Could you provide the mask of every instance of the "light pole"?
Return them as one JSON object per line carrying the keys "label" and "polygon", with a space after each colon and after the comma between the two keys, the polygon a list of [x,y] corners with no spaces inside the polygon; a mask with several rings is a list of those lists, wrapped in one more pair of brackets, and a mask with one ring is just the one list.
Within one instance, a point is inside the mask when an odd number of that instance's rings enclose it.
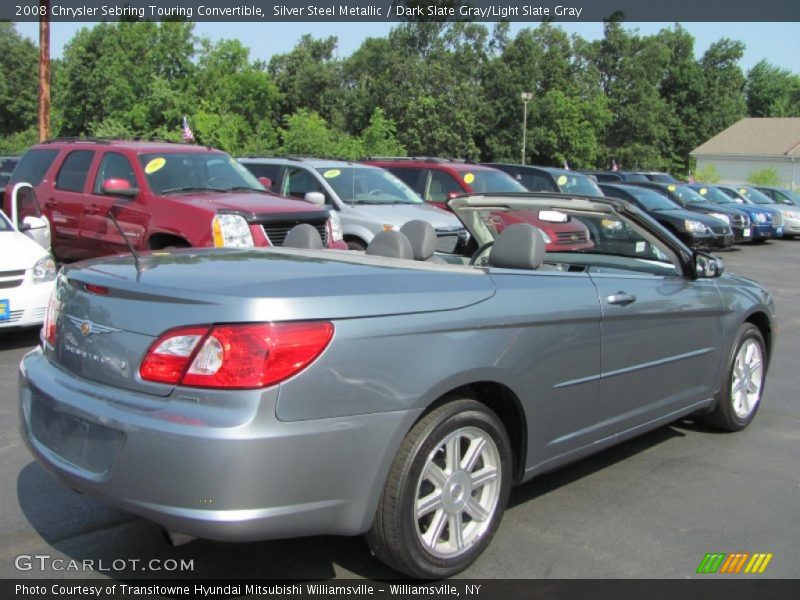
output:
{"label": "light pole", "polygon": [[521,92],[521,98],[524,106],[523,113],[522,145],[521,160],[521,164],[525,165],[526,142],[527,120],[527,106],[528,102],[532,99],[533,95],[531,92]]}

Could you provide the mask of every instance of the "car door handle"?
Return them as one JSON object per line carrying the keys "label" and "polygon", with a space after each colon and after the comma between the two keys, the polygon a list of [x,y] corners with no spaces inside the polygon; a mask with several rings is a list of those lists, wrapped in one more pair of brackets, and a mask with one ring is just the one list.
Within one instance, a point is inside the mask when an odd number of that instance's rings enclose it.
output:
{"label": "car door handle", "polygon": [[609,304],[615,305],[626,306],[635,302],[636,300],[636,296],[620,291],[615,294],[609,295],[606,299]]}
{"label": "car door handle", "polygon": [[84,213],[92,215],[97,214],[101,211],[97,205],[91,205],[88,207],[86,207]]}
{"label": "car door handle", "polygon": [[54,200],[49,200],[44,202],[44,204],[46,208],[54,208],[58,205],[57,204]]}

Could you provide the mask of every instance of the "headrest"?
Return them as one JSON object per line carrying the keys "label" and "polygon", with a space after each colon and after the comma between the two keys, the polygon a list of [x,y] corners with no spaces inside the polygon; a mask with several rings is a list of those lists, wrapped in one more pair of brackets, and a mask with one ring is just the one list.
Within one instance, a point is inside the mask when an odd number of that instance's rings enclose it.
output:
{"label": "headrest", "polygon": [[323,243],[319,232],[311,225],[307,223],[303,223],[295,226],[288,232],[282,245],[284,247],[310,249],[323,249]]}
{"label": "headrest", "polygon": [[504,229],[494,242],[488,260],[490,266],[502,268],[525,269],[537,269],[543,262],[545,255],[545,242],[539,229],[527,223],[516,223]]}
{"label": "headrest", "polygon": [[372,255],[413,260],[413,252],[409,240],[401,233],[397,231],[382,231],[376,234],[367,247],[366,252],[367,255]]}
{"label": "headrest", "polygon": [[436,249],[438,241],[434,227],[430,223],[420,220],[412,220],[407,222],[401,227],[400,231],[409,241],[411,245],[414,260],[425,261],[429,259],[434,253]]}

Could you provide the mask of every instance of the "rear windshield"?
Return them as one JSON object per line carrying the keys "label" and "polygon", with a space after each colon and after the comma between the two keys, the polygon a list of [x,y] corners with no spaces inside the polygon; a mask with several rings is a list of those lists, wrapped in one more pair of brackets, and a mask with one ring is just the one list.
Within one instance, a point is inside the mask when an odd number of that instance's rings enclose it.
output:
{"label": "rear windshield", "polygon": [[13,172],[10,182],[12,184],[23,182],[29,183],[34,186],[38,185],[41,181],[58,154],[58,149],[31,149],[22,157]]}
{"label": "rear windshield", "polygon": [[683,185],[670,185],[667,189],[684,202],[695,204],[705,203],[709,202],[709,200],[694,190],[687,186]]}

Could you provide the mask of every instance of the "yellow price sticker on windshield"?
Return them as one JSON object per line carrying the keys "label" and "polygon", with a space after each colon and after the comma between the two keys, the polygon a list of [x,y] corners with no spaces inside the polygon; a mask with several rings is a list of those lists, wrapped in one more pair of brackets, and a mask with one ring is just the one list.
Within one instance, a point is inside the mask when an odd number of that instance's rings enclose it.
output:
{"label": "yellow price sticker on windshield", "polygon": [[328,170],[323,173],[323,177],[327,179],[331,179],[337,177],[342,173],[339,169],[331,169],[329,170]]}
{"label": "yellow price sticker on windshield", "polygon": [[560,187],[561,186],[566,184],[568,179],[566,175],[562,175],[558,178],[557,183]]}
{"label": "yellow price sticker on windshield", "polygon": [[149,175],[156,172],[165,166],[166,162],[165,158],[161,157],[157,157],[149,161],[145,167],[145,173]]}
{"label": "yellow price sticker on windshield", "polygon": [[471,184],[475,179],[475,177],[473,173],[469,172],[464,175],[463,179],[467,184]]}
{"label": "yellow price sticker on windshield", "polygon": [[707,193],[707,189],[705,188],[701,188],[699,191],[700,194],[702,195],[706,195]]}
{"label": "yellow price sticker on windshield", "polygon": [[676,186],[674,185],[669,185],[667,189],[672,192],[676,190]]}
{"label": "yellow price sticker on windshield", "polygon": [[746,194],[747,190],[744,188],[740,188],[739,191],[739,193],[744,194]]}

